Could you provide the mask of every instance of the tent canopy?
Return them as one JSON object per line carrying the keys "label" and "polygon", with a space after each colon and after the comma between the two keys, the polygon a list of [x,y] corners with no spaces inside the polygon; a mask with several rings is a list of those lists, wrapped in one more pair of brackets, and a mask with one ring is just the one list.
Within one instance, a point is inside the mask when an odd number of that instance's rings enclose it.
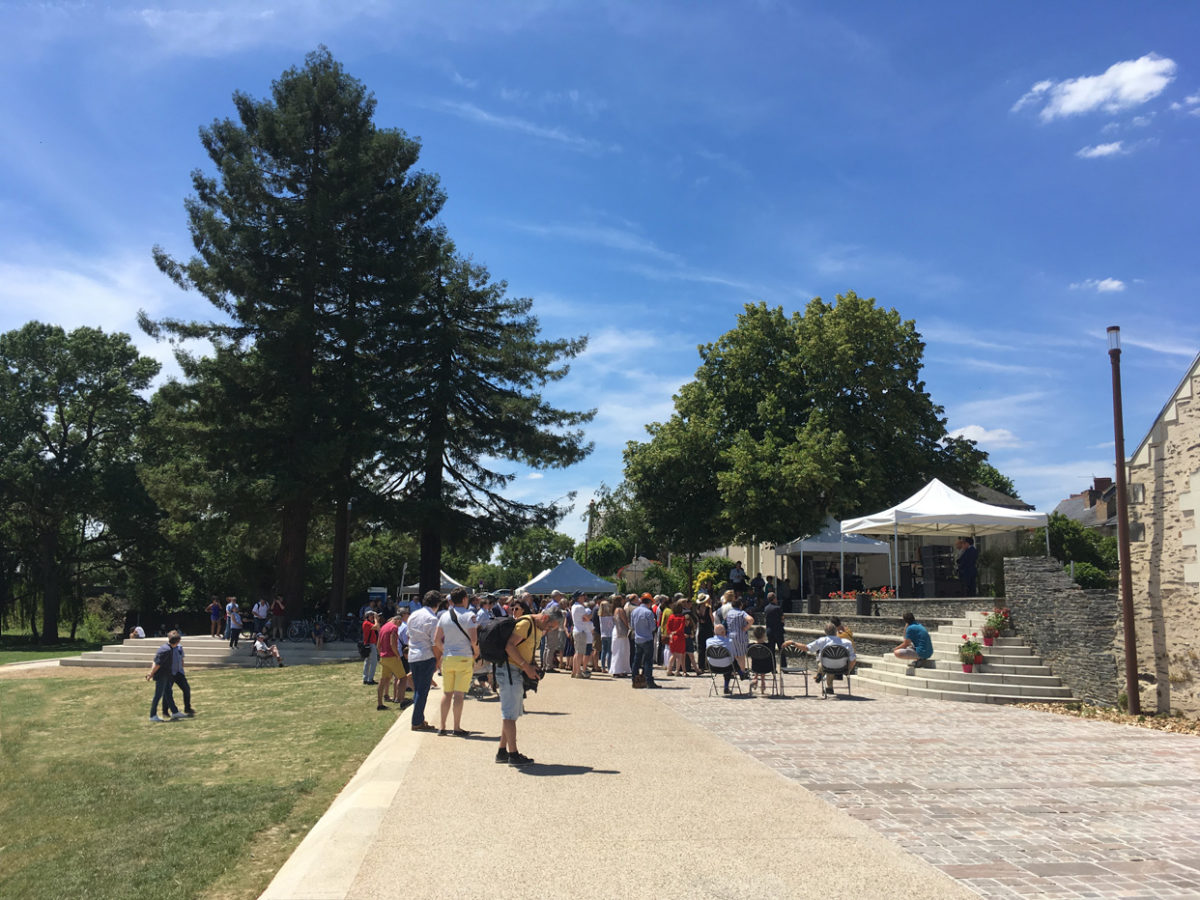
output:
{"label": "tent canopy", "polygon": [[[456,588],[466,586],[458,582],[443,571],[440,571],[441,584],[439,589],[444,593],[451,591]],[[414,594],[418,592],[420,587],[419,583],[416,583],[403,588],[403,592],[407,594]]]}
{"label": "tent canopy", "polygon": [[806,537],[800,537],[789,543],[776,548],[776,555],[787,555],[821,553],[844,553],[853,555],[880,554],[888,554],[890,550],[888,544],[855,534],[842,534],[840,523],[833,516],[828,516],[820,531]]}
{"label": "tent canopy", "polygon": [[616,589],[614,584],[598,577],[586,569],[572,558],[568,557],[552,569],[543,572],[526,584],[516,589],[516,595],[526,592],[534,594],[547,594],[555,590],[567,593],[578,591],[590,593],[611,593]]}
{"label": "tent canopy", "polygon": [[841,530],[844,534],[931,535],[945,534],[976,535],[996,534],[1048,525],[1048,516],[1043,513],[1013,509],[986,504],[968,497],[948,487],[938,479],[934,479],[914,495],[893,507],[878,513],[841,522]]}

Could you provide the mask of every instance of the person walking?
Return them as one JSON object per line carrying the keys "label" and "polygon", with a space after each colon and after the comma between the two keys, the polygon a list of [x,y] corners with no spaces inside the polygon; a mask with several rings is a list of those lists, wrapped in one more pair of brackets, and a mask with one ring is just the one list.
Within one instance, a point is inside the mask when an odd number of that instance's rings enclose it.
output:
{"label": "person walking", "polygon": [[425,709],[435,670],[439,662],[435,642],[438,620],[434,611],[442,598],[438,590],[430,590],[423,596],[421,608],[411,613],[408,620],[409,653],[408,658],[413,684],[412,731],[435,731],[435,727],[425,720]]}
{"label": "person walking", "polygon": [[363,685],[376,685],[375,675],[379,659],[378,640],[380,627],[378,623],[378,615],[373,611],[368,611],[362,622],[362,643],[366,646],[367,654],[364,658],[363,675]]}
{"label": "person walking", "polygon": [[180,712],[175,703],[172,691],[174,680],[174,648],[179,642],[181,638],[179,631],[171,631],[168,635],[168,640],[157,649],[150,671],[146,676],[146,681],[155,681],[155,692],[151,707],[149,720],[156,723],[166,721],[158,715],[158,709],[161,701],[163,714],[171,719],[187,718],[185,714]]}
{"label": "person walking", "polygon": [[174,644],[172,664],[172,680],[174,685],[180,688],[182,693],[184,708],[183,712],[186,717],[194,717],[195,712],[190,703],[191,690],[184,669],[184,651],[181,640],[181,633],[173,630],[170,635],[179,635],[180,639]]}

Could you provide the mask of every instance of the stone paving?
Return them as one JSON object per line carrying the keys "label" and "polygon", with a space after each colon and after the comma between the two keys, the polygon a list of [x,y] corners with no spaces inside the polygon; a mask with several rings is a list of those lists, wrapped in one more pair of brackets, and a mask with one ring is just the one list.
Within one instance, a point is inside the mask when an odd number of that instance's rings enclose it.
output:
{"label": "stone paving", "polygon": [[669,689],[655,692],[656,700],[780,772],[985,897],[1124,898],[1200,897],[1200,738],[1000,706],[952,703],[883,694],[870,696],[855,681],[853,697],[803,697],[803,682],[790,676],[787,699],[709,697],[707,679],[663,679]]}

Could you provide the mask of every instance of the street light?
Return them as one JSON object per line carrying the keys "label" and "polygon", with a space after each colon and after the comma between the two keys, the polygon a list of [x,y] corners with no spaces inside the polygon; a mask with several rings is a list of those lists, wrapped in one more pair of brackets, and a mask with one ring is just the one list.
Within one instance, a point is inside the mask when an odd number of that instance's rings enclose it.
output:
{"label": "street light", "polygon": [[1113,409],[1115,442],[1118,543],[1123,620],[1127,710],[1130,715],[1140,715],[1140,693],[1138,683],[1138,672],[1130,558],[1130,543],[1128,519],[1126,473],[1120,369],[1120,326],[1108,326],[1107,331],[1109,353],[1112,369]]}

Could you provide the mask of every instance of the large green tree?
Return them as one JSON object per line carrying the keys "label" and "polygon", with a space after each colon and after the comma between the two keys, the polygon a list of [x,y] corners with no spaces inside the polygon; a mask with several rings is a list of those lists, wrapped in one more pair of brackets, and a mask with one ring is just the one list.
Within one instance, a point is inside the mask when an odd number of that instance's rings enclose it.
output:
{"label": "large green tree", "polygon": [[510,575],[516,578],[519,583],[523,583],[544,570],[558,564],[573,551],[574,543],[571,537],[544,527],[535,526],[513,535],[501,544],[498,553],[499,562]]}
{"label": "large green tree", "polygon": [[[654,517],[668,522],[697,516],[696,489],[672,490],[673,485],[703,484],[714,534],[729,539],[784,541],[816,529],[827,513],[843,517],[893,503],[932,477],[959,471],[955,456],[947,444],[943,411],[930,397],[921,378],[923,344],[913,322],[850,291],[829,304],[818,297],[792,316],[761,303],[746,306],[734,329],[700,348],[701,364],[694,379],[677,394],[675,415],[666,424],[651,426],[651,441],[626,450],[627,472],[644,507],[655,507]],[[702,541],[699,534],[690,547],[676,546],[676,551],[699,552],[720,541]],[[642,459],[665,460],[644,477]]]}
{"label": "large green tree", "polygon": [[156,247],[156,262],[180,287],[198,290],[221,314],[213,322],[141,321],[148,332],[208,341],[214,350],[210,357],[180,357],[191,392],[181,400],[212,469],[233,472],[231,489],[253,489],[253,497],[277,515],[276,583],[292,608],[298,608],[303,589],[310,524],[315,513],[333,506],[337,512],[337,575],[344,580],[349,509],[356,481],[379,463],[387,414],[379,405],[378,356],[412,334],[414,302],[438,235],[433,220],[444,201],[435,177],[414,171],[420,146],[401,131],[376,127],[374,97],[322,48],[273,84],[270,100],[234,94],[237,121],[222,119],[201,130],[201,139],[217,174],[193,173],[194,196],[185,205],[196,254],[182,263]]}
{"label": "large green tree", "polygon": [[5,524],[0,536],[6,543],[4,559],[18,563],[3,580],[6,605],[20,592],[30,621],[38,604],[42,611],[41,638],[57,641],[63,599],[81,600],[83,583],[112,575],[148,535],[155,513],[136,475],[135,436],[148,411],[142,395],[160,368],[157,361],[140,355],[127,335],[83,327],[67,333],[63,328],[32,321],[20,329],[0,335],[0,516]]}
{"label": "large green tree", "polygon": [[437,263],[431,267],[414,309],[421,326],[408,343],[394,349],[395,364],[407,374],[407,389],[393,397],[390,409],[396,417],[390,433],[402,439],[384,465],[378,492],[420,530],[420,590],[437,588],[443,547],[448,541],[469,546],[489,545],[529,526],[554,527],[565,511],[556,503],[529,503],[506,497],[503,490],[516,476],[502,467],[507,462],[537,468],[570,466],[592,450],[579,426],[591,420],[593,413],[560,409],[547,402],[540,393],[546,384],[564,378],[569,370],[566,362],[583,350],[587,339],[542,339],[530,299],[508,297],[506,283],[493,281],[485,267],[459,255],[451,242],[443,241]]}

